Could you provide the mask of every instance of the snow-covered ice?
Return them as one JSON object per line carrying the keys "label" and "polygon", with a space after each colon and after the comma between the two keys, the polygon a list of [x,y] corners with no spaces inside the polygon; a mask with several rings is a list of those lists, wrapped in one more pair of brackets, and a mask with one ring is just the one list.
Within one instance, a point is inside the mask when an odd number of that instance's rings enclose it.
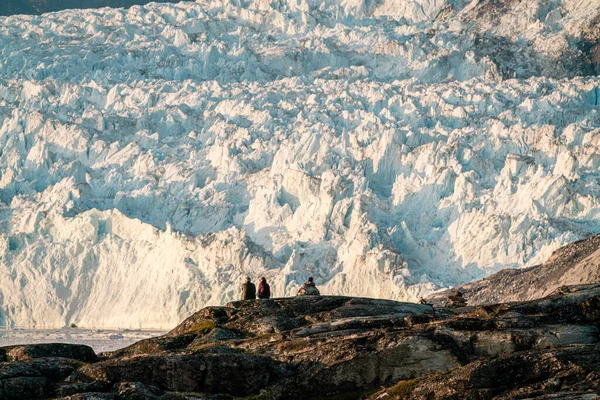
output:
{"label": "snow-covered ice", "polygon": [[35,17],[14,16],[0,19],[0,325],[53,329],[74,323],[83,328],[168,329],[204,305],[222,304],[238,297],[243,276],[267,276],[275,296],[290,296],[312,274],[323,293],[414,300],[435,290],[480,278],[503,268],[537,264],[561,245],[600,231],[600,79],[594,75],[595,62],[587,51],[600,34],[590,28],[600,14],[598,0],[535,0],[486,2],[453,0],[205,1],[115,9],[66,11]]}

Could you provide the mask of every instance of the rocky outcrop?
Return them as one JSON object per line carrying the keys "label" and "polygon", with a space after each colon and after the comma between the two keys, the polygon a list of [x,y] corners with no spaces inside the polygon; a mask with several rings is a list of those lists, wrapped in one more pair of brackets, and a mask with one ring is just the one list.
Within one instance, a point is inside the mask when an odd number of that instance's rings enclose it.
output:
{"label": "rocky outcrop", "polygon": [[28,398],[99,399],[226,399],[244,397],[259,399],[344,398],[402,399],[575,398],[589,399],[599,395],[600,369],[600,284],[565,287],[551,296],[527,302],[502,303],[477,307],[445,308],[383,300],[334,296],[304,297],[236,302],[200,310],[164,336],[141,341],[121,350],[100,354],[97,362],[82,346],[52,345],[19,346],[1,349],[9,361],[0,363],[0,397],[8,399]]}
{"label": "rocky outcrop", "polygon": [[14,361],[29,360],[41,358],[49,358],[56,357],[70,359],[88,363],[98,361],[98,357],[89,346],[72,344],[51,343],[47,344],[25,345],[20,345],[4,347],[0,349],[0,358],[4,361]]}
{"label": "rocky outcrop", "polygon": [[37,399],[50,397],[56,392],[55,387],[61,383],[78,368],[83,364],[77,361],[61,358],[42,358],[37,360],[5,362],[0,363],[0,398],[5,400],[20,399]]}
{"label": "rocky outcrop", "polygon": [[[506,269],[484,279],[457,287],[464,293],[465,298],[470,305],[478,305],[538,299],[550,295],[565,286],[586,284],[600,282],[600,235],[596,235],[586,239],[572,243],[555,251],[545,263],[534,267],[517,269]],[[446,303],[450,291],[441,291],[429,297],[427,301],[439,306]]]}
{"label": "rocky outcrop", "polygon": [[503,355],[497,358],[480,360],[442,374],[400,382],[392,388],[377,393],[371,399],[483,399],[522,399],[526,398],[547,399],[598,399],[600,384],[600,347],[597,343],[588,345],[573,345],[550,350],[536,350]]}

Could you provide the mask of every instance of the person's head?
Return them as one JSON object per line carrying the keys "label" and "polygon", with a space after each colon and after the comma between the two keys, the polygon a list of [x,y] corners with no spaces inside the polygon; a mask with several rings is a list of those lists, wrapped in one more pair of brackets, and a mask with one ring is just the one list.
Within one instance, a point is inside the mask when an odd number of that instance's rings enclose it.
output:
{"label": "person's head", "polygon": [[309,282],[313,282],[313,278],[311,275],[308,279]]}
{"label": "person's head", "polygon": [[251,282],[251,277],[247,276],[249,277],[246,277],[246,281],[249,282]]}
{"label": "person's head", "polygon": [[266,278],[265,277],[261,277],[260,280],[262,282],[266,283]]}

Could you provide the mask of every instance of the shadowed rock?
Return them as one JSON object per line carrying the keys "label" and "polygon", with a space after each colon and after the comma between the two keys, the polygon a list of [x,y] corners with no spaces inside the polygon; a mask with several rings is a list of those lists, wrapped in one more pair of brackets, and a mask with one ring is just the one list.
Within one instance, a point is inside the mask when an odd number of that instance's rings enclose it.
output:
{"label": "shadowed rock", "polygon": [[122,382],[139,382],[168,391],[221,393],[241,396],[254,393],[274,383],[289,372],[285,365],[264,357],[226,352],[219,354],[187,355],[174,355],[135,357],[124,360],[111,360],[82,367],[70,381],[98,381],[111,384]]}
{"label": "shadowed rock", "polygon": [[414,380],[401,382],[394,387],[379,393],[371,398],[400,399],[518,399],[526,398],[547,399],[595,399],[600,398],[598,391],[600,387],[600,345],[596,344],[590,345],[575,345],[549,351],[531,351],[478,361],[445,373]]}
{"label": "shadowed rock", "polygon": [[0,398],[8,400],[11,399],[34,399],[45,398],[51,395],[53,392],[52,386],[54,382],[59,382],[65,379],[79,367],[82,363],[62,358],[44,358],[27,361],[4,362],[0,363]]}
{"label": "shadowed rock", "polygon": [[56,343],[42,343],[44,344],[21,345],[2,347],[0,350],[5,354],[6,360],[11,361],[28,360],[40,358],[57,357],[66,358],[86,362],[94,362],[98,361],[98,357],[91,347],[85,345]]}

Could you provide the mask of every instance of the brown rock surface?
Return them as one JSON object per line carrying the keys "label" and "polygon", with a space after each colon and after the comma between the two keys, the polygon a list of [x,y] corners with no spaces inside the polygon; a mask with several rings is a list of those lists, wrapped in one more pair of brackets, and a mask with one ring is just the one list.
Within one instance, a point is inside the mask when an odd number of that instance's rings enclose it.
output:
{"label": "brown rock surface", "polygon": [[56,343],[44,343],[32,345],[18,345],[5,347],[1,348],[5,355],[7,361],[29,360],[33,359],[55,357],[65,358],[85,362],[95,362],[99,359],[91,347],[85,345]]}

